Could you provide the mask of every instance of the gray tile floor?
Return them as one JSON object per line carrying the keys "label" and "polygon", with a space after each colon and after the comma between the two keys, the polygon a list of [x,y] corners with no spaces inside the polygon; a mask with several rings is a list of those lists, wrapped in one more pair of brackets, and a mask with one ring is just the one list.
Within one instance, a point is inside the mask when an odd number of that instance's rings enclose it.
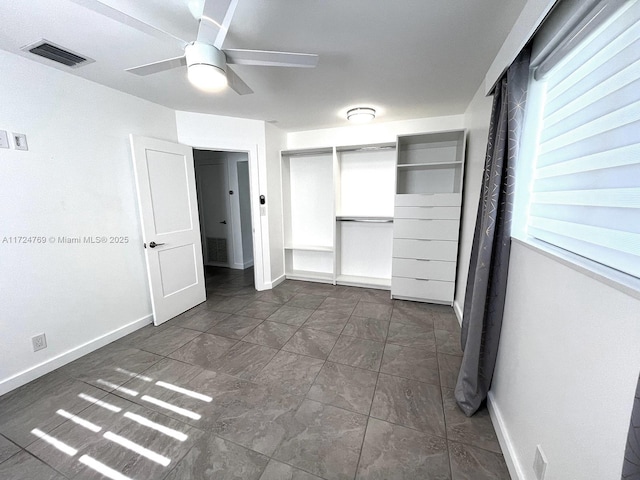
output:
{"label": "gray tile floor", "polygon": [[212,268],[208,273],[208,301],[159,327],[148,326],[0,398],[0,479],[240,479],[244,480],[381,479],[509,479],[505,464],[486,409],[468,419],[457,408],[452,394],[460,362],[459,327],[450,307],[390,300],[386,291],[287,281],[267,293],[253,290],[252,273]]}

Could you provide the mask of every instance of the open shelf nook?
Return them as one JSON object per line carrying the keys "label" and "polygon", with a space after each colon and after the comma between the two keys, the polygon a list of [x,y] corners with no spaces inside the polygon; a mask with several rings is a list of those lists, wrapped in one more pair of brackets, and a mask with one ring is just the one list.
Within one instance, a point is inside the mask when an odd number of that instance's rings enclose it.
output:
{"label": "open shelf nook", "polygon": [[334,261],[334,227],[333,170],[333,148],[282,152],[283,219],[285,251],[285,271],[287,278],[334,283],[333,269]]}

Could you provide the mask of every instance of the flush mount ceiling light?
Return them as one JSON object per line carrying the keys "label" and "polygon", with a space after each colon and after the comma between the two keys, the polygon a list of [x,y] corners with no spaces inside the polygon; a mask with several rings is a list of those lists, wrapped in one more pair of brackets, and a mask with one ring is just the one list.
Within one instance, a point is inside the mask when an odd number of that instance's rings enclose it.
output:
{"label": "flush mount ceiling light", "polygon": [[375,118],[376,112],[374,108],[368,107],[357,107],[351,109],[347,111],[347,119],[355,123],[363,123],[371,121]]}
{"label": "flush mount ceiling light", "polygon": [[210,92],[220,91],[227,86],[226,63],[225,54],[213,46],[204,43],[194,42],[185,47],[185,55],[188,71],[188,79],[194,86],[202,90]]}

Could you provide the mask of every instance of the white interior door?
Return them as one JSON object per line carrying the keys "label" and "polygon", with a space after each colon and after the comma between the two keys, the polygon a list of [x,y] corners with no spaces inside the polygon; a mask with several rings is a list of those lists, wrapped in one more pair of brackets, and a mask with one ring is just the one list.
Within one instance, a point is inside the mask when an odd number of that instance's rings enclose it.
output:
{"label": "white interior door", "polygon": [[191,147],[160,140],[130,135],[146,260],[152,300],[154,322],[157,326],[205,300],[206,296],[193,155]]}

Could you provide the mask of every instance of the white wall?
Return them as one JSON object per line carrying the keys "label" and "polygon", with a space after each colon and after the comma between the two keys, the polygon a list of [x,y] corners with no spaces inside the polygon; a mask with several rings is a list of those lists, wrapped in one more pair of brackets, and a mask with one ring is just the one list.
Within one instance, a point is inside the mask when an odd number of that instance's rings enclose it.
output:
{"label": "white wall", "polygon": [[640,364],[640,299],[630,296],[575,270],[529,246],[514,240],[512,245],[507,294],[499,352],[491,393],[491,401],[497,426],[508,439],[508,454],[520,469],[518,479],[535,480],[532,466],[536,445],[540,444],[549,462],[544,480],[620,480],[627,433]]}
{"label": "white wall", "polygon": [[486,93],[490,92],[497,80],[501,77],[503,73],[513,61],[535,32],[545,17],[550,11],[557,0],[528,0],[493,62],[486,75],[483,88]]}
{"label": "white wall", "polygon": [[266,204],[269,218],[270,248],[270,261],[272,285],[276,285],[284,280],[284,243],[282,199],[281,157],[280,152],[286,147],[286,133],[270,124],[265,124],[266,144],[267,180],[269,191]]}
{"label": "white wall", "polygon": [[[56,239],[60,236],[125,236],[129,243],[100,245],[82,244],[0,244],[0,395],[151,321],[151,310],[137,209],[134,178],[128,141],[129,133],[176,141],[176,125],[173,111],[5,52],[0,51],[2,70],[0,81],[1,129],[26,134],[30,151],[0,150],[0,243],[4,237],[33,235]],[[33,353],[31,345],[31,336],[45,332],[49,348]]]}
{"label": "white wall", "polygon": [[492,102],[492,97],[485,96],[483,87],[481,85],[464,113],[464,126],[468,131],[467,140],[464,187],[464,199],[462,214],[461,225],[454,306],[459,321],[461,322],[465,296],[471,250],[475,226],[484,166]]}

